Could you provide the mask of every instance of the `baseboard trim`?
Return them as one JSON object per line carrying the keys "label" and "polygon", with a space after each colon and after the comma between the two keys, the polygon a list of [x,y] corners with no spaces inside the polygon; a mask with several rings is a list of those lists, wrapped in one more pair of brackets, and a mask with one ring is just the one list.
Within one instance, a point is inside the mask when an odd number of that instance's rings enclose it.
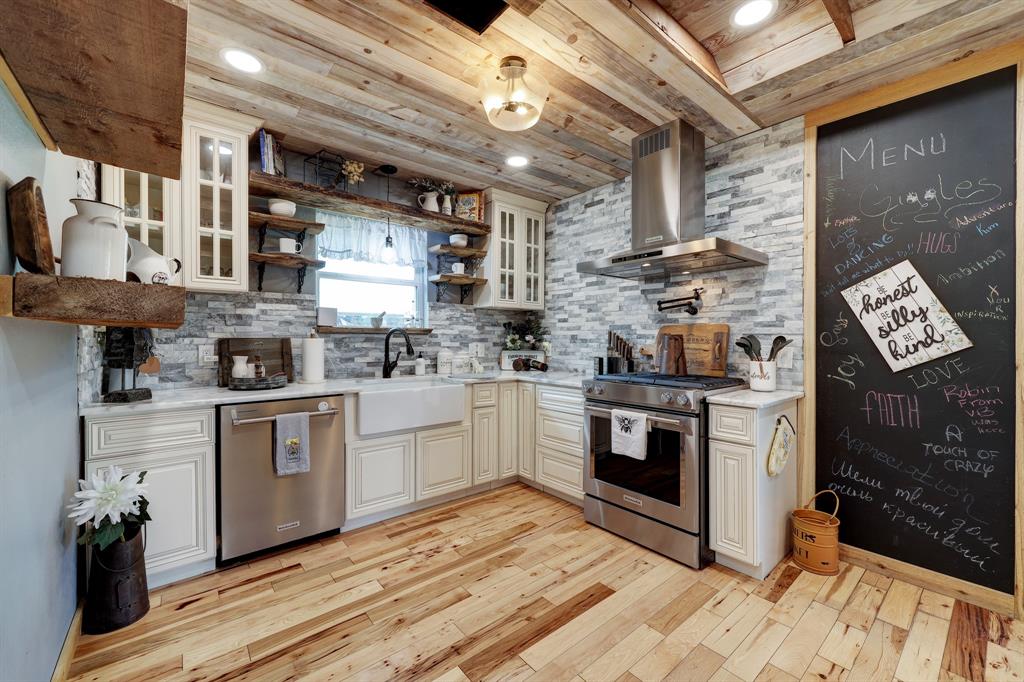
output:
{"label": "baseboard trim", "polygon": [[80,637],[84,602],[79,602],[71,621],[51,678],[51,682],[65,682],[68,678],[75,651]]}

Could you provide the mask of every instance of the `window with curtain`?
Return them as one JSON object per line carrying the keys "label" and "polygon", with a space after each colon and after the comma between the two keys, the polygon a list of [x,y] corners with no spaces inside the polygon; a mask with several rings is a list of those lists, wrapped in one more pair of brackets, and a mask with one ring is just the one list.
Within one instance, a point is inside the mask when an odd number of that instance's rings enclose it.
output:
{"label": "window with curtain", "polygon": [[392,224],[390,229],[397,257],[394,263],[383,262],[382,255],[388,228],[385,222],[317,210],[316,221],[325,224],[325,229],[317,238],[318,256],[328,264],[317,273],[317,305],[338,309],[339,326],[372,327],[372,319],[385,313],[382,327],[426,326],[427,257],[427,235],[423,230]]}

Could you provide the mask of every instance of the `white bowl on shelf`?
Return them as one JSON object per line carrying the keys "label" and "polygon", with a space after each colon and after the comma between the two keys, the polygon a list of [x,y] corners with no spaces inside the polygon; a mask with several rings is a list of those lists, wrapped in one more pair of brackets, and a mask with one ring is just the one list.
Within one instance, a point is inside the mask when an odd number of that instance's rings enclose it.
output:
{"label": "white bowl on shelf", "polygon": [[269,212],[273,215],[288,217],[293,217],[296,211],[296,204],[292,201],[281,199],[268,199],[268,206]]}
{"label": "white bowl on shelf", "polygon": [[450,245],[461,248],[468,246],[468,235],[459,233],[457,234],[453,234],[449,236],[449,241]]}

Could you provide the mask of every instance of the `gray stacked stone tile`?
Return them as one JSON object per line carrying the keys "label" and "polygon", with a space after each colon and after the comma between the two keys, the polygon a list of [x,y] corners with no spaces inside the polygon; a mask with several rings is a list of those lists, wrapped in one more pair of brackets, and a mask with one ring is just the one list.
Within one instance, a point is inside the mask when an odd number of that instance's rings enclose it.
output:
{"label": "gray stacked stone tile", "polygon": [[[652,344],[660,325],[699,322],[730,324],[733,339],[745,333],[757,333],[767,345],[776,334],[794,338],[794,368],[779,371],[779,386],[790,387],[802,384],[802,280],[802,226],[803,120],[798,118],[706,149],[706,233],[756,248],[768,254],[769,266],[691,276],[677,276],[668,283],[644,283],[576,273],[576,263],[630,249],[630,177],[553,204],[547,214],[545,324],[550,328],[555,367],[585,371],[591,369],[593,356],[603,355],[609,328],[636,344]],[[689,295],[694,287],[705,287],[704,308],[696,317],[676,310],[657,313],[656,299]],[[749,364],[739,348],[729,349],[729,373],[746,376]]]}

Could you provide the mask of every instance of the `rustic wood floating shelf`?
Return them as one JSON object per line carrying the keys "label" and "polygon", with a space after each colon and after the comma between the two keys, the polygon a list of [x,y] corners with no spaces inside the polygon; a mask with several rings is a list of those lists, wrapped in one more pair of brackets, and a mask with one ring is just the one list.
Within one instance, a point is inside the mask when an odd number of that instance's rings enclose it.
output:
{"label": "rustic wood floating shelf", "polygon": [[460,286],[460,304],[463,304],[470,295],[474,286],[485,284],[488,279],[450,273],[445,273],[432,276],[428,280],[436,286],[436,301],[440,302],[449,286]]}
{"label": "rustic wood floating shelf", "polygon": [[327,265],[325,261],[309,258],[300,254],[259,252],[251,252],[248,260],[257,264],[258,284],[258,291],[262,291],[266,265],[270,265],[297,270],[297,292],[301,293],[308,268],[320,269]]}
{"label": "rustic wood floating shelf", "polygon": [[0,276],[0,316],[79,325],[94,325],[145,328],[176,329],[183,324],[185,316],[186,291],[184,287],[126,282],[78,277],[66,277],[21,272],[14,275]]}
{"label": "rustic wood floating shelf", "polygon": [[[322,335],[384,335],[388,333],[389,328],[383,327],[344,327],[322,326],[317,325],[317,332]],[[404,328],[405,332],[410,335],[428,335],[432,333],[433,328]]]}
{"label": "rustic wood floating shelf", "polygon": [[487,254],[487,250],[483,249],[467,247],[458,247],[445,244],[438,244],[428,248],[429,253],[436,255],[447,255],[459,258],[484,258]]}
{"label": "rustic wood floating shelf", "polygon": [[265,196],[291,200],[300,205],[314,207],[345,214],[380,220],[390,217],[396,224],[450,234],[459,233],[476,236],[484,236],[490,234],[490,226],[483,223],[437,213],[424,211],[417,208],[338,190],[330,189],[251,170],[249,180],[249,194],[255,196]]}

